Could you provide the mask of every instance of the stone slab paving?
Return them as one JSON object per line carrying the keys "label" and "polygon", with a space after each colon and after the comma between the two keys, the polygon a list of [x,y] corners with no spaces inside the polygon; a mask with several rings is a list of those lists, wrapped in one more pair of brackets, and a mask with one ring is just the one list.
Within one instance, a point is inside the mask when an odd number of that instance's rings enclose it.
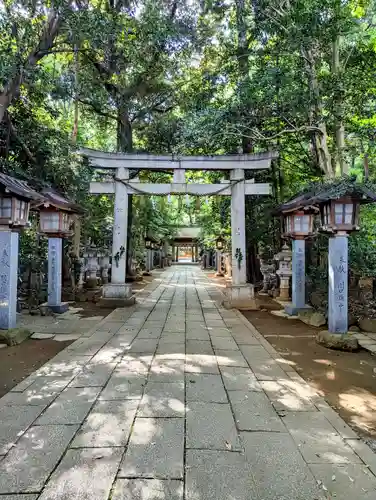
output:
{"label": "stone slab paving", "polygon": [[[376,499],[376,455],[339,416],[294,370],[238,311],[224,309],[220,304],[221,292],[197,266],[175,266],[163,272],[138,295],[138,303],[132,307],[115,309],[108,317],[92,321],[90,329],[79,329],[80,338],[17,386],[0,400],[0,499],[11,500],[267,500]],[[55,326],[61,336],[70,335],[70,318]],[[45,322],[41,321],[35,328],[36,333],[46,334]]]}

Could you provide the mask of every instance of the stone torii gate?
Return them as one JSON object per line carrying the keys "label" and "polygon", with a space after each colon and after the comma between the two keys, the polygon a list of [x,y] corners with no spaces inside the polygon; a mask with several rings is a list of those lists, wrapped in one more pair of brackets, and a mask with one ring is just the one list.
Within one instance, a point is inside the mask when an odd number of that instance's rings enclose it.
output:
{"label": "stone torii gate", "polygon": [[[227,288],[226,306],[242,309],[250,309],[254,307],[254,287],[246,282],[245,195],[270,195],[270,185],[266,183],[255,183],[253,179],[245,180],[245,170],[270,169],[271,160],[279,156],[274,152],[245,155],[213,156],[163,156],[144,154],[109,153],[83,148],[79,153],[88,158],[91,165],[95,168],[112,170],[114,175],[112,181],[90,182],[90,193],[115,195],[113,238],[112,254],[113,258],[111,283],[103,286],[103,299],[121,300],[126,303],[132,298],[131,284],[125,283],[126,271],[127,228],[128,216],[128,195],[186,195],[207,196],[214,195],[231,196],[232,276],[232,285]],[[222,180],[220,184],[186,183],[185,170],[213,170],[230,172],[230,180]],[[172,182],[163,184],[143,183],[137,178],[130,179],[130,170],[166,170],[174,172]]]}

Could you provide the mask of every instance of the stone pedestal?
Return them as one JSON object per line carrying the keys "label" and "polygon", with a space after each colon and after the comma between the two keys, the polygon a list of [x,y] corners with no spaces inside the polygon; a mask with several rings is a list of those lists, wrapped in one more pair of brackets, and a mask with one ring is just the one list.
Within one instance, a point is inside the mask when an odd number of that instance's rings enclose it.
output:
{"label": "stone pedestal", "polygon": [[106,256],[102,257],[101,268],[102,266],[102,282],[103,284],[107,284],[109,281],[108,273],[109,273],[110,260],[109,256]]}
{"label": "stone pedestal", "polygon": [[152,270],[151,261],[151,251],[150,249],[146,249],[145,254],[145,271],[144,275],[149,276],[151,275],[151,268]]}
{"label": "stone pedestal", "polygon": [[48,300],[47,305],[54,313],[62,313],[67,311],[69,307],[67,303],[62,303],[61,298],[62,265],[62,238],[49,238],[48,241]]}
{"label": "stone pedestal", "polygon": [[217,270],[215,274],[216,277],[223,277],[224,275],[222,271],[222,253],[219,251],[217,251],[216,256],[216,268]]}
{"label": "stone pedestal", "polygon": [[280,290],[279,299],[282,301],[289,301],[290,299],[289,286],[290,277],[288,276],[280,276]]}
{"label": "stone pedestal", "polygon": [[98,267],[98,257],[95,255],[91,255],[93,256],[88,257],[88,261],[87,268],[89,274],[86,281],[86,288],[89,289],[94,289],[98,288],[98,280],[97,275]]}
{"label": "stone pedestal", "polygon": [[305,302],[305,241],[302,239],[292,241],[292,304],[286,305],[285,310],[288,315],[297,315],[300,310],[309,309],[310,307]]}
{"label": "stone pedestal", "polygon": [[329,275],[328,306],[328,329],[330,333],[344,334],[348,332],[348,239],[347,234],[339,234],[329,238],[329,245],[328,268]]}
{"label": "stone pedestal", "polygon": [[16,327],[17,297],[18,256],[19,242],[19,234],[8,229],[4,230],[0,230],[0,329],[10,329]]}
{"label": "stone pedestal", "polygon": [[287,244],[283,244],[282,251],[275,255],[275,259],[278,263],[278,269],[276,273],[280,279],[279,296],[279,300],[284,301],[290,301],[290,293],[289,289],[290,279],[292,275],[291,260],[292,262],[292,253]]}
{"label": "stone pedestal", "polygon": [[243,285],[236,285],[232,284],[227,287],[225,293],[225,297],[223,303],[224,307],[228,309],[235,308],[241,310],[254,310],[258,309],[258,307],[255,299],[254,288],[252,284],[247,283]]}
{"label": "stone pedestal", "polygon": [[122,307],[132,305],[135,303],[135,298],[132,293],[132,288],[131,284],[127,283],[119,284],[109,283],[103,286],[102,296],[98,304],[102,307]]}

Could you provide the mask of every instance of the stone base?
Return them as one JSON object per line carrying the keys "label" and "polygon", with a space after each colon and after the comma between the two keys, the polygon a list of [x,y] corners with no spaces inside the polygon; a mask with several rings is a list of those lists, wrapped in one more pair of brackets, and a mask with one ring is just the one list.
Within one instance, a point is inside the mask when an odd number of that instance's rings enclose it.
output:
{"label": "stone base", "polygon": [[96,278],[88,278],[85,284],[87,289],[94,289],[98,287],[98,279]]}
{"label": "stone base", "polygon": [[316,337],[316,342],[319,344],[331,349],[341,350],[346,351],[353,352],[359,350],[359,344],[357,338],[350,332],[344,334],[338,333],[334,333],[327,331],[320,331]]}
{"label": "stone base", "polygon": [[31,336],[31,332],[25,328],[14,328],[6,330],[0,330],[0,341],[5,343],[9,346],[14,346],[19,344]]}
{"label": "stone base", "polygon": [[303,307],[298,307],[294,305],[294,304],[290,302],[291,303],[285,303],[284,307],[285,311],[288,315],[295,316],[299,314],[299,312],[306,311],[310,309],[312,309],[312,307],[307,304]]}
{"label": "stone base", "polygon": [[101,307],[115,307],[123,307],[135,304],[135,298],[132,294],[132,285],[128,283],[114,284],[110,283],[103,286],[102,296],[97,304]]}
{"label": "stone base", "polygon": [[127,281],[132,282],[137,282],[142,281],[142,275],[136,274],[132,275],[127,275]]}
{"label": "stone base", "polygon": [[215,277],[224,277],[224,274],[221,272],[216,272],[215,275]]}
{"label": "stone base", "polygon": [[287,314],[284,310],[273,310],[271,311],[270,311],[272,315],[279,317],[281,317],[287,319],[291,319],[295,320],[299,319],[298,316],[291,315]]}
{"label": "stone base", "polygon": [[253,284],[237,285],[232,284],[231,287],[226,288],[225,297],[223,303],[224,307],[228,309],[235,308],[241,310],[254,310],[258,309],[258,307],[255,299],[254,288]]}
{"label": "stone base", "polygon": [[48,309],[54,313],[59,314],[61,314],[67,312],[69,309],[69,303],[67,302],[62,302],[58,305],[51,305],[47,303],[44,303],[39,306],[41,311],[42,311],[42,308]]}

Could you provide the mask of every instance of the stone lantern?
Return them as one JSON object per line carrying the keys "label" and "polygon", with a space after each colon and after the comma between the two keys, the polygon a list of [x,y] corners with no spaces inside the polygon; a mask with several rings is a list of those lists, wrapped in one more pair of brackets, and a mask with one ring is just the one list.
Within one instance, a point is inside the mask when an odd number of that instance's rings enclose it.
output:
{"label": "stone lantern", "polygon": [[329,276],[328,301],[328,332],[320,332],[318,339],[319,343],[322,336],[322,343],[334,347],[337,343],[339,348],[346,348],[349,340],[345,335],[348,331],[348,234],[359,229],[359,217],[360,205],[376,201],[376,195],[363,185],[356,183],[353,178],[322,190],[314,198],[320,208],[321,220],[320,231],[329,235],[328,269]]}
{"label": "stone lantern", "polygon": [[215,275],[215,276],[219,277],[223,277],[224,275],[222,269],[222,253],[224,249],[225,242],[221,235],[216,240],[216,251],[217,249],[216,257],[217,271]]}
{"label": "stone lantern", "polygon": [[286,305],[285,310],[287,314],[293,315],[310,307],[306,304],[305,297],[305,240],[309,237],[313,235],[313,223],[314,215],[319,210],[313,205],[302,206],[289,202],[280,208],[283,217],[284,229],[284,237],[292,240],[292,304]]}
{"label": "stone lantern", "polygon": [[86,268],[89,274],[86,280],[86,287],[91,290],[98,288],[98,280],[97,275],[99,268],[99,260],[98,262],[99,253],[97,248],[94,244],[90,244],[86,249],[84,256],[87,260],[87,264]]}
{"label": "stone lantern", "polygon": [[82,213],[82,209],[77,205],[73,203],[51,188],[47,188],[42,191],[43,201],[41,202],[33,203],[33,208],[39,209],[40,217],[40,232],[48,237],[48,300],[47,305],[54,313],[62,313],[67,311],[69,307],[68,303],[61,303],[62,273],[62,268],[63,248],[62,239],[73,234],[71,228],[73,224],[73,218],[75,214]]}
{"label": "stone lantern", "polygon": [[16,328],[17,296],[18,272],[19,238],[19,232],[27,225],[30,206],[30,202],[42,199],[38,193],[30,188],[26,182],[18,180],[0,172],[0,329]]}
{"label": "stone lantern", "polygon": [[279,299],[282,301],[290,301],[289,286],[290,279],[292,275],[292,264],[291,266],[292,258],[292,253],[287,244],[285,243],[279,253],[275,255],[275,259],[278,263],[278,269],[276,272],[280,279],[280,292]]}

